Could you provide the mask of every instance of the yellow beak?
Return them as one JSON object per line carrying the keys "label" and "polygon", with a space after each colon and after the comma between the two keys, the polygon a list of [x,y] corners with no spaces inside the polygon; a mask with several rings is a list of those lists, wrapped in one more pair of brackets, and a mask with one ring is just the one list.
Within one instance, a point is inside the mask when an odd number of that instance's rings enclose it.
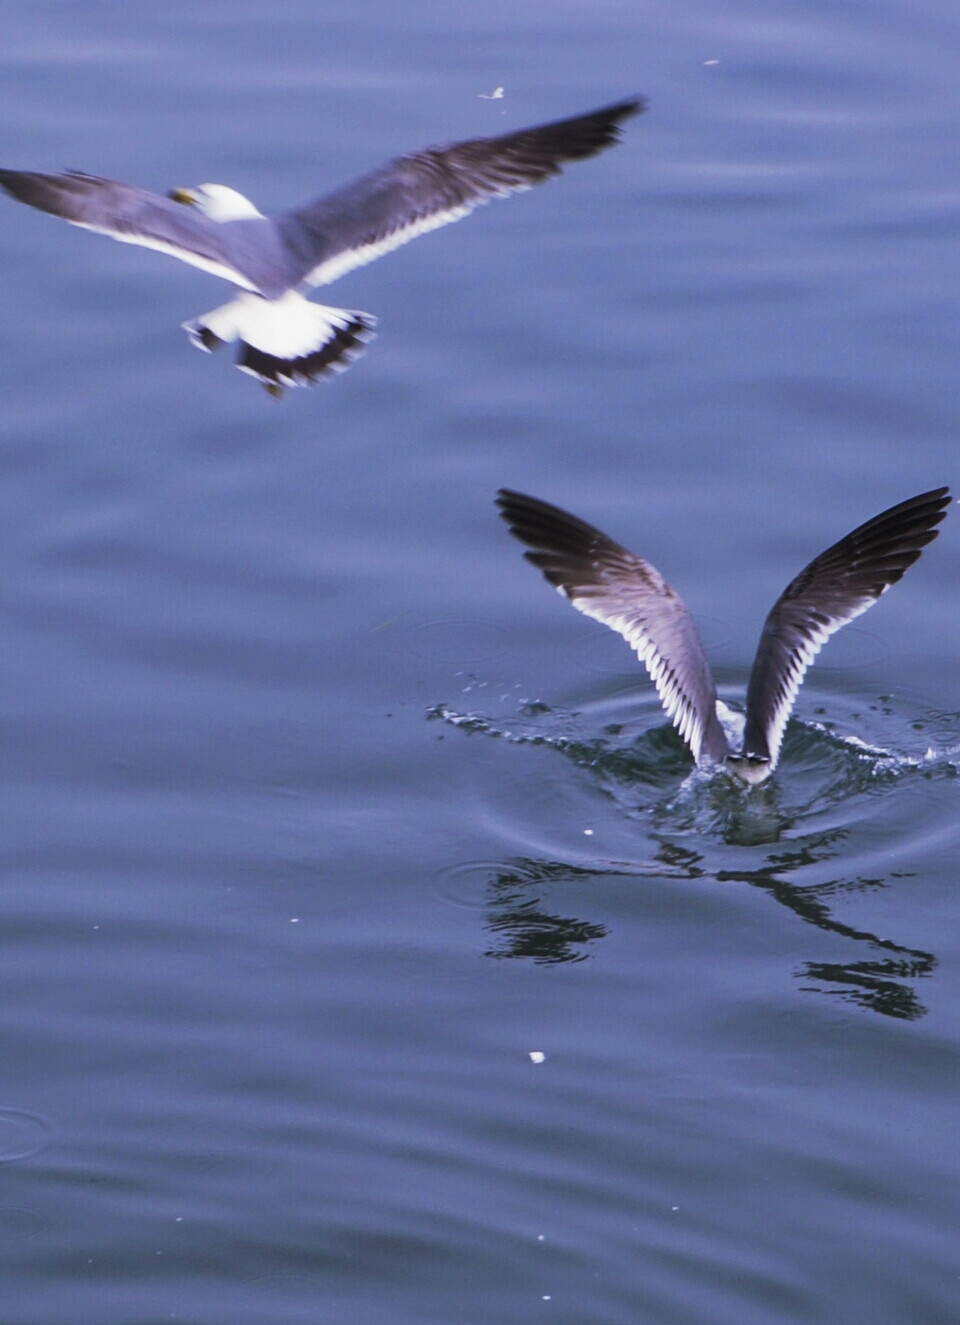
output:
{"label": "yellow beak", "polygon": [[196,205],[196,198],[190,190],[182,188],[173,188],[167,192],[167,197],[179,203],[187,205]]}

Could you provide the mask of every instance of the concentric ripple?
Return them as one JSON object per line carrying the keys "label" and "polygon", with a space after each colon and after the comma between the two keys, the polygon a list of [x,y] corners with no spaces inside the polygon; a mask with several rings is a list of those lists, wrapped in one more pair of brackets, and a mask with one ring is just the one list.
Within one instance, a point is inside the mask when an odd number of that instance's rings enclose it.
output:
{"label": "concentric ripple", "polygon": [[458,865],[443,879],[441,895],[484,913],[489,957],[525,957],[541,963],[584,960],[608,929],[595,915],[569,913],[569,884],[588,878],[599,884],[608,876],[744,883],[762,889],[802,922],[850,941],[857,956],[851,962],[811,960],[795,973],[805,991],[831,994],[889,1016],[911,1020],[926,1011],[912,983],[933,973],[936,956],[843,920],[843,898],[898,885],[937,837],[956,834],[960,760],[960,715],[885,695],[861,698],[832,689],[829,680],[805,688],[803,716],[790,721],[778,770],[768,782],[749,789],[731,776],[696,770],[680,737],[666,721],[653,694],[612,694],[553,710],[543,704],[523,704],[495,716],[437,705],[427,716],[477,737],[489,737],[529,752],[504,754],[504,777],[484,781],[487,816],[507,853],[500,859]]}
{"label": "concentric ripple", "polygon": [[0,1109],[0,1162],[6,1163],[27,1158],[39,1152],[48,1144],[52,1129],[49,1121],[40,1115],[26,1110],[5,1107]]}

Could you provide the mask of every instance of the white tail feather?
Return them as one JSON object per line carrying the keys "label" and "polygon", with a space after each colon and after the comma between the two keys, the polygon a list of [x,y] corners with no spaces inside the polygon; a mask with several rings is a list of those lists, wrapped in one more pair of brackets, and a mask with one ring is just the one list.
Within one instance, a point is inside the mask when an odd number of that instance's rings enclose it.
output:
{"label": "white tail feather", "polygon": [[312,303],[293,290],[274,301],[245,291],[225,305],[183,324],[194,346],[210,352],[226,342],[240,341],[243,346],[237,365],[269,386],[307,385],[318,377],[343,370],[373,336],[376,319],[369,314]]}

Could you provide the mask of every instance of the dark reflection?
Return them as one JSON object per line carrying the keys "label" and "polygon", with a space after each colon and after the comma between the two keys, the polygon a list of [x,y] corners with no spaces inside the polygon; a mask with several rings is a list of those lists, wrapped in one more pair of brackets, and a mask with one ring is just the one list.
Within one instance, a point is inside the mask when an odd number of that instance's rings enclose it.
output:
{"label": "dark reflection", "polygon": [[823,898],[837,893],[882,887],[886,880],[860,878],[806,887],[793,885],[781,875],[827,859],[829,842],[843,840],[843,832],[821,834],[790,851],[769,856],[765,865],[757,869],[710,870],[697,850],[670,840],[659,840],[653,860],[646,866],[625,864],[590,870],[554,862],[517,859],[490,878],[485,929],[498,940],[484,955],[494,958],[527,958],[542,964],[582,961],[589,955],[583,948],[609,933],[603,924],[552,912],[544,903],[543,892],[549,887],[611,875],[668,875],[689,879],[712,877],[718,882],[737,882],[761,888],[805,923],[876,951],[878,957],[844,962],[806,962],[796,974],[801,981],[812,980],[817,984],[800,984],[804,991],[841,997],[882,1015],[914,1021],[928,1010],[905,981],[928,977],[937,964],[934,954],[909,948],[833,918]]}
{"label": "dark reflection", "polygon": [[[929,976],[937,964],[934,954],[912,949],[836,920],[822,898],[842,893],[884,887],[885,879],[860,877],[803,887],[792,884],[781,876],[819,864],[838,854],[838,846],[848,837],[846,829],[832,829],[793,843],[790,849],[770,853],[761,868],[710,871],[703,865],[700,853],[684,847],[683,854],[690,878],[709,875],[718,881],[744,883],[761,888],[805,923],[891,955],[885,959],[805,964],[798,976],[813,979],[835,987],[802,986],[806,992],[831,993],[885,1015],[914,1020],[928,1011],[911,988],[901,981]],[[658,847],[657,858],[674,867],[681,863],[677,843],[666,841]]]}
{"label": "dark reflection", "polygon": [[842,964],[828,963],[806,963],[805,972],[810,978],[830,984],[839,985],[839,989],[823,989],[818,986],[800,987],[811,992],[830,993],[887,1016],[908,1020],[915,1020],[925,1015],[927,1010],[910,987],[893,978],[896,975],[913,975],[926,974],[936,963],[929,956],[927,970],[906,969],[907,964],[893,962],[866,962]]}
{"label": "dark reflection", "polygon": [[[855,870],[855,823],[798,835],[804,824],[843,805],[887,795],[907,779],[954,779],[960,750],[960,715],[928,712],[910,722],[911,730],[922,729],[943,753],[900,757],[881,747],[836,735],[829,721],[789,723],[780,767],[770,782],[748,789],[733,777],[692,772],[690,756],[677,732],[667,724],[648,725],[646,716],[602,726],[598,737],[577,734],[579,713],[554,714],[541,704],[521,709],[512,725],[503,728],[487,719],[438,706],[428,716],[517,743],[550,747],[589,776],[599,791],[628,817],[641,823],[645,840],[654,844],[653,858],[643,862],[598,862],[596,870],[528,859],[509,863],[490,880],[487,928],[498,939],[487,955],[498,958],[526,957],[541,963],[584,960],[587,945],[606,935],[603,925],[553,912],[544,894],[568,882],[610,874],[709,878],[759,887],[803,922],[858,946],[858,956],[848,962],[808,960],[796,973],[803,990],[841,998],[885,1016],[915,1020],[927,1011],[909,982],[928,977],[936,966],[936,957],[834,919],[828,898],[885,887],[886,878],[840,877],[811,886],[791,881],[790,877],[847,857]],[[760,858],[757,865],[718,868],[717,843]],[[892,720],[891,707],[868,706]]]}
{"label": "dark reflection", "polygon": [[887,1016],[913,1020],[925,1015],[927,1010],[904,980],[928,976],[937,965],[935,956],[924,951],[911,949],[834,919],[821,898],[841,890],[850,891],[884,886],[884,879],[858,879],[803,888],[795,886],[776,876],[779,872],[799,868],[824,857],[801,851],[769,857],[767,867],[752,871],[717,871],[714,876],[719,881],[743,882],[762,888],[804,922],[892,956],[883,959],[825,963],[807,962],[798,974],[835,987],[801,986],[808,992],[830,993]]}
{"label": "dark reflection", "polygon": [[587,871],[541,862],[519,861],[515,871],[500,874],[491,879],[486,929],[498,939],[497,946],[488,949],[484,955],[495,958],[527,958],[541,964],[549,964],[584,961],[588,954],[582,950],[587,943],[604,937],[609,931],[602,925],[556,914],[544,909],[540,896],[531,896],[531,890],[538,882],[567,881],[574,877],[592,877]]}

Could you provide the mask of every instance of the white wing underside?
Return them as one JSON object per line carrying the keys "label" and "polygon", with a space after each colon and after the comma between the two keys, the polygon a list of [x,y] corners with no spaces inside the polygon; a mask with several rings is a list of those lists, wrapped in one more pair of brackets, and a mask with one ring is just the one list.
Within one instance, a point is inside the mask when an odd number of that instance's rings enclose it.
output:
{"label": "white wing underside", "polygon": [[952,499],[946,486],[909,498],[866,522],[815,558],[790,583],[767,615],[748,684],[742,739],[724,729],[714,683],[698,633],[688,609],[655,568],[596,529],[559,508],[517,492],[502,488],[496,500],[512,534],[527,546],[526,558],[581,612],[616,631],[629,642],[648,671],[667,714],[687,742],[699,766],[727,763],[750,785],[766,778],[778,762],[784,731],[806,672],[829,637],[867,611],[916,561],[935,537]]}
{"label": "white wing underside", "polygon": [[157,239],[146,236],[118,231],[110,228],[64,218],[72,225],[111,237],[119,242],[139,246],[166,254],[251,292],[258,293],[257,287],[246,277],[233,268],[197,254],[188,249]]}
{"label": "white wing underside", "polygon": [[314,286],[332,283],[348,272],[372,262],[426,233],[457,221],[469,215],[477,206],[484,205],[496,196],[505,196],[507,192],[523,191],[531,186],[527,185],[521,189],[503,190],[501,194],[492,194],[463,203],[454,208],[417,219],[383,237],[337,254],[323,261],[306,276],[303,283]]}
{"label": "white wing underside", "polygon": [[704,715],[699,714],[693,698],[685,693],[675,676],[669,660],[661,653],[656,644],[635,614],[611,611],[595,598],[571,595],[561,585],[557,590],[580,612],[600,622],[618,633],[628,642],[644,665],[652,681],[665,712],[691,750],[696,763],[700,766],[704,731]]}
{"label": "white wing underside", "polygon": [[843,614],[842,618],[833,618],[826,624],[816,627],[810,627],[802,643],[795,648],[783,676],[783,696],[767,716],[766,728],[771,770],[777,765],[785,730],[806,673],[819,652],[832,635],[868,610],[879,599],[870,597]]}
{"label": "white wing underside", "polygon": [[[491,194],[417,220],[367,244],[346,250],[322,262],[309,273],[300,284],[314,287],[332,283],[347,273],[374,261],[420,236],[464,218],[479,206],[485,205],[494,197],[525,190],[531,187],[525,185],[518,189],[503,190],[501,194]],[[203,257],[187,249],[162,240],[77,221],[69,221],[75,226],[108,236],[118,241],[161,252],[249,291],[259,293],[258,287],[235,268]]]}

